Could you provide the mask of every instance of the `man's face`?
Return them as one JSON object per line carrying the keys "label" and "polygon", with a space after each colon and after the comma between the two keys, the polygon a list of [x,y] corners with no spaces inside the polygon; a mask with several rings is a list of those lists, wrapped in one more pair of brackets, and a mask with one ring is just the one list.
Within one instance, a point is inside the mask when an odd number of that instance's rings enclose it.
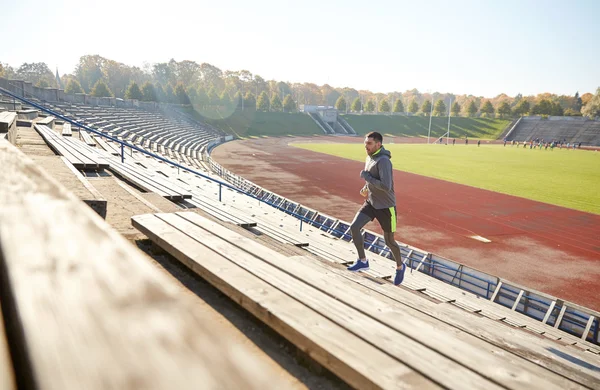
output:
{"label": "man's face", "polygon": [[370,156],[374,153],[381,148],[381,142],[376,142],[373,138],[365,137],[364,143],[366,152]]}

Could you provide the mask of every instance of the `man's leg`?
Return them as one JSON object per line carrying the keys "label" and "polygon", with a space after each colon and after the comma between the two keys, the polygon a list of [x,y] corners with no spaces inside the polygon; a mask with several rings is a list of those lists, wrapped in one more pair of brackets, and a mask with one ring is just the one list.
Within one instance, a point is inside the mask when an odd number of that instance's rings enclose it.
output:
{"label": "man's leg", "polygon": [[406,267],[402,262],[400,248],[393,237],[396,230],[396,225],[397,215],[395,206],[387,209],[377,210],[377,218],[384,233],[384,239],[386,244],[391,251],[397,266],[396,270],[396,274],[394,278],[394,284],[397,285],[401,284],[404,278],[404,274]]}
{"label": "man's leg", "polygon": [[400,247],[397,243],[394,238],[394,233],[390,232],[384,232],[384,236],[385,242],[388,247],[391,251],[398,268],[400,268],[402,264]]}
{"label": "man's leg", "polygon": [[364,261],[366,258],[364,247],[364,241],[360,231],[366,224],[372,220],[372,218],[363,212],[359,211],[352,222],[351,227],[351,231],[353,242],[357,250],[358,256],[359,259]]}

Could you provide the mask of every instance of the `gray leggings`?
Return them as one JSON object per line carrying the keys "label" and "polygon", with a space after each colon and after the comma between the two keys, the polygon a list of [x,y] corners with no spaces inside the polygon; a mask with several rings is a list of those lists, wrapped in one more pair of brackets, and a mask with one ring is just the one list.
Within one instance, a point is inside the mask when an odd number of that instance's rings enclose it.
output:
{"label": "gray leggings", "polygon": [[[351,225],[351,232],[354,244],[357,250],[359,259],[365,259],[366,257],[364,247],[364,241],[360,231],[371,219],[369,216],[360,212],[356,214],[356,215]],[[384,232],[384,239],[387,246],[391,251],[394,259],[398,267],[401,265],[401,255],[400,248],[394,238],[394,233],[390,232]]]}

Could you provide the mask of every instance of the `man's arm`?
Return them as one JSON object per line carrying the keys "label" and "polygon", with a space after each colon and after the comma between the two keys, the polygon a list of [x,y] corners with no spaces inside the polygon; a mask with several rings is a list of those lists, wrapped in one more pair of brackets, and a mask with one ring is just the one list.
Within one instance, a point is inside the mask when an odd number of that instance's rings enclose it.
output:
{"label": "man's arm", "polygon": [[366,171],[361,171],[361,177],[366,181],[374,186],[379,189],[388,191],[391,190],[392,182],[392,166],[391,161],[387,158],[382,158],[378,163],[378,167],[380,179],[376,179]]}

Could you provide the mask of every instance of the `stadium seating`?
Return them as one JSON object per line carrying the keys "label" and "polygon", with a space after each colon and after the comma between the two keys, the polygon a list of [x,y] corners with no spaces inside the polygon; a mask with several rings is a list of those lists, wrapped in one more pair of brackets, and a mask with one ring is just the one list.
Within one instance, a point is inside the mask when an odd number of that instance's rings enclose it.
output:
{"label": "stadium seating", "polygon": [[534,140],[538,138],[547,141],[556,140],[568,143],[582,143],[582,146],[600,146],[600,121],[581,117],[552,117],[545,119],[538,117],[523,117],[515,129],[511,132],[507,138],[510,141],[514,140],[519,142]]}
{"label": "stadium seating", "polygon": [[[418,388],[595,388],[600,380],[600,347],[584,339],[595,333],[589,326],[578,335],[571,335],[559,328],[568,306],[562,303],[560,317],[547,322],[535,320],[523,314],[522,303],[526,298],[523,288],[511,307],[503,307],[510,292],[497,279],[487,285],[487,291],[475,295],[430,276],[438,274],[445,264],[426,252],[405,245],[401,248],[405,262],[409,267],[404,284],[399,289],[387,281],[394,273],[395,264],[378,236],[364,230],[367,248],[373,251],[371,270],[363,275],[350,274],[343,267],[357,255],[348,235],[348,224],[269,192],[229,172],[198,152],[205,152],[217,134],[195,125],[186,132],[161,115],[120,108],[106,109],[67,106],[60,109],[111,136],[133,142],[139,150],[155,151],[172,161],[167,162],[94,135],[96,145],[92,146],[74,137],[61,137],[62,130],[36,124],[36,128],[50,144],[56,137],[91,159],[106,162],[108,169],[138,188],[157,193],[185,208],[198,208],[225,224],[210,221],[194,213],[150,214],[133,217],[133,224],[162,248],[244,307],[349,384],[358,388],[376,387],[391,388],[407,383]],[[241,226],[283,244],[290,244],[306,255],[289,257],[228,229],[227,224]],[[206,164],[237,187],[251,193],[253,197],[206,179],[219,177],[209,171]],[[226,387],[252,388],[255,384],[223,383],[212,375],[212,379]],[[152,371],[157,381],[162,380],[159,369],[151,370],[143,361],[141,366]],[[227,371],[240,369],[224,356]],[[285,212],[294,212],[306,217],[303,223]],[[218,357],[227,351],[224,346],[216,346]],[[257,198],[273,203],[277,208],[258,202]],[[192,359],[202,371],[206,364]],[[196,173],[183,170],[177,165],[194,169]],[[586,324],[597,324],[590,315]],[[550,319],[556,305],[547,310]],[[196,323],[186,319],[185,325]],[[190,366],[180,363],[183,370]]]}

